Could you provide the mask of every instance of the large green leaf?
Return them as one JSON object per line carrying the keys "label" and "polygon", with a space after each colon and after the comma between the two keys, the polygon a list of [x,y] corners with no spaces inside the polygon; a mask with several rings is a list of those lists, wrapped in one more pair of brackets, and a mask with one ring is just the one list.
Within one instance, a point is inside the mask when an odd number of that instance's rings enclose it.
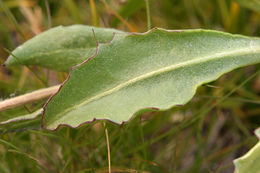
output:
{"label": "large green leaf", "polygon": [[253,10],[260,13],[260,0],[234,0],[237,2],[241,5],[245,7]]}
{"label": "large green leaf", "polygon": [[[63,27],[61,26],[53,28],[29,40],[22,45],[16,48],[5,63],[5,65],[36,65],[41,66],[55,70],[62,71],[69,71],[69,68],[80,63],[95,53],[97,43],[95,42],[97,41],[101,43],[109,42],[112,39],[115,32],[119,33],[123,32],[118,30],[112,29],[98,28],[90,26],[78,25],[72,25],[74,26]],[[95,36],[94,38],[92,29],[94,30]]]}
{"label": "large green leaf", "polygon": [[137,112],[146,108],[154,108],[167,109],[175,105],[184,104],[191,99],[199,85],[216,79],[223,74],[236,68],[260,62],[260,39],[228,34],[215,31],[197,30],[175,31],[168,31],[161,29],[154,29],[148,33],[142,34],[116,34],[112,42],[108,45],[100,44],[96,55],[78,67],[74,67],[70,74],[68,79],[57,94],[51,99],[45,108],[45,114],[43,118],[43,126],[49,129],[56,129],[60,124],[65,124],[76,127],[85,122],[91,121],[95,119],[107,119],[116,123],[121,123],[128,120]]}
{"label": "large green leaf", "polygon": [[[235,160],[234,159],[235,169],[235,173],[260,173],[260,140],[250,151],[243,156]],[[258,138],[260,139],[260,128],[258,128],[255,132]]]}

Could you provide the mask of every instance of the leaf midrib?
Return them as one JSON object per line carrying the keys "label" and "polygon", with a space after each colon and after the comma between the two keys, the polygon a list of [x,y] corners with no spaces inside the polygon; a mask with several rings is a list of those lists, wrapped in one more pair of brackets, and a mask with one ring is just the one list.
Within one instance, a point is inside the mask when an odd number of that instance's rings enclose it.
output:
{"label": "leaf midrib", "polygon": [[56,117],[59,117],[53,121],[60,119],[60,115],[66,116],[66,113],[84,105],[111,94],[120,90],[127,87],[128,86],[142,80],[155,76],[183,67],[200,63],[202,63],[213,60],[220,59],[231,56],[251,54],[255,54],[260,53],[260,47],[258,46],[253,46],[249,45],[251,46],[243,49],[236,49],[233,51],[218,53],[209,56],[205,56],[200,58],[194,58],[194,59],[179,63],[164,67],[154,71],[146,73],[129,80],[110,89],[96,95],[74,106],[70,107],[59,113]]}

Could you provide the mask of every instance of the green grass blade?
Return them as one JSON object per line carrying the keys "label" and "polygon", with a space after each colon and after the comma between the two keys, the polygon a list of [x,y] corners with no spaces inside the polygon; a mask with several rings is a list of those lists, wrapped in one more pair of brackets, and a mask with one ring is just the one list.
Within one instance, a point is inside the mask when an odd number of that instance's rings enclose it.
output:
{"label": "green grass blade", "polygon": [[260,13],[260,0],[249,0],[251,1],[245,0],[234,0],[237,2],[242,6],[248,8],[257,12]]}
{"label": "green grass blade", "polygon": [[12,22],[15,26],[17,30],[20,34],[25,41],[26,39],[26,38],[21,28],[15,18],[11,12],[6,6],[2,0],[0,0],[0,6],[3,10],[7,16]]}

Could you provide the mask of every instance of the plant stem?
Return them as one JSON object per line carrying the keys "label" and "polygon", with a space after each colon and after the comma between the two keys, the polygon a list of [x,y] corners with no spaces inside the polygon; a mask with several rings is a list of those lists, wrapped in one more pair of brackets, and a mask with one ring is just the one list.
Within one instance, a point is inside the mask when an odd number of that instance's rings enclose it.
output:
{"label": "plant stem", "polygon": [[147,22],[147,30],[150,30],[151,28],[151,22],[150,11],[149,0],[145,0],[146,6]]}
{"label": "plant stem", "polygon": [[60,85],[56,85],[51,87],[38,90],[19,96],[5,100],[1,102],[0,103],[0,111],[2,111],[13,108],[33,102],[39,100],[44,99],[49,97],[58,91]]}
{"label": "plant stem", "polygon": [[113,172],[111,170],[111,166],[110,151],[110,147],[109,140],[108,131],[106,127],[105,127],[105,123],[103,123],[103,124],[105,128],[106,140],[107,145],[108,159],[108,163],[109,173]]}
{"label": "plant stem", "polygon": [[48,27],[51,28],[52,27],[51,16],[50,8],[48,0],[45,0],[45,5],[48,19]]}

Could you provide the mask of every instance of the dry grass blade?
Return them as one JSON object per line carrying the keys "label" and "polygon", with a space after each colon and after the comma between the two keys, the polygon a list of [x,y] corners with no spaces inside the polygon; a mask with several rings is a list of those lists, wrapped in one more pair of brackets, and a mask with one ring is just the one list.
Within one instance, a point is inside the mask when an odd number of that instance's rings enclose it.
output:
{"label": "dry grass blade", "polygon": [[0,111],[2,111],[13,108],[29,103],[43,99],[50,97],[52,95],[57,92],[60,85],[56,85],[51,87],[38,90],[27,94],[12,98],[5,100],[1,102],[0,103]]}

